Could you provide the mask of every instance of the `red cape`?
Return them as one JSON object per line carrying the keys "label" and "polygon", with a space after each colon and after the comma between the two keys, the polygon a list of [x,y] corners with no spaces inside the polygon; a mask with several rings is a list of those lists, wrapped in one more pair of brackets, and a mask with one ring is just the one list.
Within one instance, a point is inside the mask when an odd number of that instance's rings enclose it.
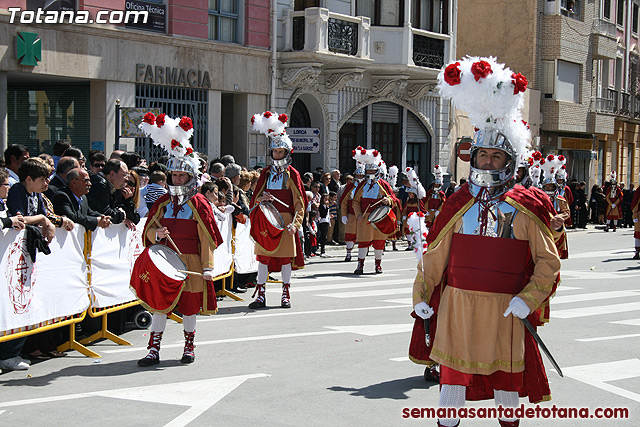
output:
{"label": "red cape", "polygon": [[640,187],[639,187],[635,190],[634,195],[634,196],[631,203],[631,209],[632,211],[635,210],[640,202]]}
{"label": "red cape", "polygon": [[[377,182],[387,195],[392,199],[392,203],[391,208],[394,209],[401,209],[402,207],[400,202],[397,198],[392,188],[388,182],[382,179],[378,179]],[[354,196],[354,200],[357,195],[362,193],[365,186],[366,186],[364,180],[357,188],[356,192]]]}
{"label": "red cape", "polygon": [[347,197],[354,187],[354,186],[353,182],[351,182],[347,184],[343,192],[339,202],[338,206],[341,206],[345,197]]}
{"label": "red cape", "polygon": [[[301,195],[303,200],[303,205],[306,210],[308,203],[308,201],[305,190],[299,173],[293,166],[289,165],[286,169],[294,183]],[[250,204],[250,208],[252,208],[256,205],[255,201],[258,196],[262,194],[266,183],[266,179],[269,175],[272,165],[263,169],[258,180],[256,184],[256,191],[254,191]]]}
{"label": "red cape", "polygon": [[[211,206],[209,202],[203,194],[198,193],[186,202],[199,217],[201,221],[215,245],[214,249],[222,243],[223,239],[216,224]],[[153,218],[160,220],[158,209],[168,204],[170,200],[170,194],[166,193],[157,200],[151,208],[149,212],[143,235],[145,247],[151,244],[147,237],[147,230],[152,224],[157,226]]]}

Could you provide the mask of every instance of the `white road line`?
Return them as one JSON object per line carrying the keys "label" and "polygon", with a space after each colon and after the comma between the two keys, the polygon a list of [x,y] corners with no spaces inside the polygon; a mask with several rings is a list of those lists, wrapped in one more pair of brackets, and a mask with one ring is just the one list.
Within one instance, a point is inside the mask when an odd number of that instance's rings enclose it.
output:
{"label": "white road line", "polygon": [[575,254],[571,254],[571,259],[594,258],[606,258],[613,257],[617,258],[622,257],[628,254],[632,254],[634,250],[618,250],[614,251],[597,251],[587,252]]}
{"label": "white road line", "polygon": [[156,385],[148,385],[137,387],[81,393],[5,402],[0,403],[0,407],[11,407],[92,397],[103,397],[169,405],[186,406],[188,409],[165,425],[165,427],[182,427],[187,425],[249,379],[269,377],[269,375],[260,373],[247,375],[200,380]]}
{"label": "white road line", "polygon": [[628,303],[608,305],[604,305],[581,308],[568,309],[562,310],[552,310],[551,315],[554,318],[575,318],[592,316],[597,315],[621,313],[640,310],[640,302],[631,302],[633,303]]}
{"label": "white road line", "polygon": [[[355,282],[347,281],[337,284],[334,283],[338,280],[337,278],[333,280],[333,284],[320,285],[310,284],[311,285],[294,283],[291,288],[292,295],[294,293],[315,291],[336,290],[347,290],[357,288],[380,286],[406,285],[413,283],[413,279],[383,280],[378,280],[366,282]],[[282,291],[280,287],[267,285],[267,293],[281,293]]]}
{"label": "white road line", "polygon": [[314,296],[328,297],[341,299],[352,298],[357,298],[375,296],[391,295],[412,294],[412,287],[404,289],[393,288],[395,289],[387,289],[371,290],[363,291],[345,292],[329,294],[319,294]]}
{"label": "white road line", "polygon": [[618,335],[612,336],[598,337],[592,338],[576,339],[576,341],[583,342],[592,342],[622,339],[640,337],[640,334],[628,334],[626,335]]}
{"label": "white road line", "polygon": [[566,377],[572,378],[582,382],[615,394],[635,401],[640,403],[640,394],[634,393],[619,387],[608,384],[606,382],[621,380],[640,377],[640,359],[630,359],[618,361],[563,368],[563,372]]}
{"label": "white road line", "polygon": [[626,290],[622,291],[613,291],[589,293],[581,294],[557,296],[550,301],[552,305],[588,301],[601,300],[615,298],[631,297],[640,296],[640,291],[636,290]]}
{"label": "white road line", "polygon": [[[301,311],[290,311],[274,313],[254,312],[248,312],[242,315],[231,315],[227,316],[219,314],[217,316],[213,317],[198,318],[197,323],[209,322],[213,322],[231,320],[261,319],[265,317],[295,316],[298,315],[323,314],[345,312],[363,311],[372,310],[378,310],[394,308],[403,308],[412,307],[412,303],[408,305],[386,306],[352,308],[336,309]],[[223,310],[224,308],[219,309]]]}
{"label": "white road line", "polygon": [[381,300],[381,302],[383,302],[392,303],[413,306],[413,299],[411,298],[402,298],[404,299],[399,299]]}
{"label": "white road line", "polygon": [[608,322],[608,323],[625,325],[636,326],[640,326],[640,319],[630,319],[626,320],[616,321]]}
{"label": "white road line", "polygon": [[[341,281],[345,283],[367,283],[387,280],[392,279],[401,278],[402,274],[385,274],[384,277],[371,275],[371,277],[361,276],[346,277],[340,276],[323,277],[319,278],[313,275],[302,277],[292,277],[292,286],[297,287],[306,287],[310,285],[335,284],[337,282]],[[413,281],[413,278],[404,280],[408,280]],[[372,280],[373,276],[376,278]]]}
{"label": "white road line", "polygon": [[605,271],[585,270],[566,270],[562,269],[560,273],[562,280],[580,280],[584,279],[588,280],[609,279],[616,279],[620,278],[624,279],[629,278],[640,277],[640,273],[634,271],[626,272]]}
{"label": "white road line", "polygon": [[562,284],[557,288],[556,292],[564,291],[568,291],[579,290],[584,289],[580,287],[564,286]]}
{"label": "white road line", "polygon": [[[402,333],[409,332],[412,328],[412,324],[408,323],[406,324],[376,325],[331,326],[325,326],[330,331],[299,332],[301,333],[279,334],[246,337],[242,337],[205,341],[198,341],[196,345],[200,346],[231,343],[248,342],[274,340],[278,339],[343,334],[347,333],[352,334],[368,336],[373,336]],[[116,349],[100,351],[103,353],[125,353],[142,351],[146,351],[146,347],[122,347]],[[184,344],[180,341],[179,343],[162,345],[162,348],[182,348]]]}
{"label": "white road line", "polygon": [[389,359],[390,361],[399,362],[405,362],[410,360],[409,357],[405,356],[403,357],[398,357]]}

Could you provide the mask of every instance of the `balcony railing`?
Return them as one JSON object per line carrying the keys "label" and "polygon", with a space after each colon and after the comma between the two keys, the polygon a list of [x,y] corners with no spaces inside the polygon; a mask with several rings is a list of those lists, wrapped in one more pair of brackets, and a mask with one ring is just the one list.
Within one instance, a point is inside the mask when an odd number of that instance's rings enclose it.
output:
{"label": "balcony railing", "polygon": [[604,97],[596,98],[595,103],[595,111],[603,113],[615,114],[621,116],[633,118],[640,118],[640,97],[610,89],[605,89],[603,92]]}
{"label": "balcony railing", "polygon": [[369,58],[370,19],[366,17],[356,17],[334,13],[324,8],[308,8],[303,11],[289,12],[285,25],[285,51],[301,51],[305,52],[334,53],[365,59]]}
{"label": "balcony railing", "polygon": [[608,35],[612,37],[616,37],[616,25],[609,21],[602,19],[594,19],[593,21],[592,32],[598,34],[603,34]]}
{"label": "balcony railing", "polygon": [[413,54],[412,58],[415,65],[435,69],[440,69],[446,62],[447,46],[450,39],[448,35],[444,34],[432,33],[425,31],[413,29]]}

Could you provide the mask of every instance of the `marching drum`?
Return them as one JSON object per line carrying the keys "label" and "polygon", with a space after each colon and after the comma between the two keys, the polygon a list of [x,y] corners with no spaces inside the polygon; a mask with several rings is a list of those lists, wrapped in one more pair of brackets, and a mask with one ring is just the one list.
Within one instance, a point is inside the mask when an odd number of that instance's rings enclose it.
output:
{"label": "marching drum", "polygon": [[381,205],[373,210],[368,216],[368,220],[372,226],[384,234],[389,235],[393,234],[396,230],[397,224],[397,219],[395,214],[390,206],[385,205]]}
{"label": "marching drum", "polygon": [[285,228],[284,220],[282,216],[272,203],[268,202],[262,202],[254,207],[250,214],[251,227],[250,234],[253,239],[257,243],[267,251],[274,251],[280,243],[280,238]]}
{"label": "marching drum", "polygon": [[187,268],[176,252],[167,246],[160,244],[155,244],[146,248],[135,261],[130,282],[130,286],[138,298],[155,311],[165,311],[173,308],[181,293],[184,281],[188,275],[184,272]]}

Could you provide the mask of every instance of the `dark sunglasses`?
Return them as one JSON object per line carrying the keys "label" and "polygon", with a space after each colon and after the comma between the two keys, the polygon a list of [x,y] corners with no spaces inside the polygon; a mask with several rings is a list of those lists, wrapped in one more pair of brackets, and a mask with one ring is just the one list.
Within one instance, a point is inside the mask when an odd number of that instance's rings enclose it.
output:
{"label": "dark sunglasses", "polygon": [[135,185],[135,182],[131,181],[127,180],[129,181],[126,181],[126,183],[128,186],[135,187],[136,183]]}
{"label": "dark sunglasses", "polygon": [[95,163],[91,165],[94,167],[99,168],[103,168],[105,167],[105,163]]}

